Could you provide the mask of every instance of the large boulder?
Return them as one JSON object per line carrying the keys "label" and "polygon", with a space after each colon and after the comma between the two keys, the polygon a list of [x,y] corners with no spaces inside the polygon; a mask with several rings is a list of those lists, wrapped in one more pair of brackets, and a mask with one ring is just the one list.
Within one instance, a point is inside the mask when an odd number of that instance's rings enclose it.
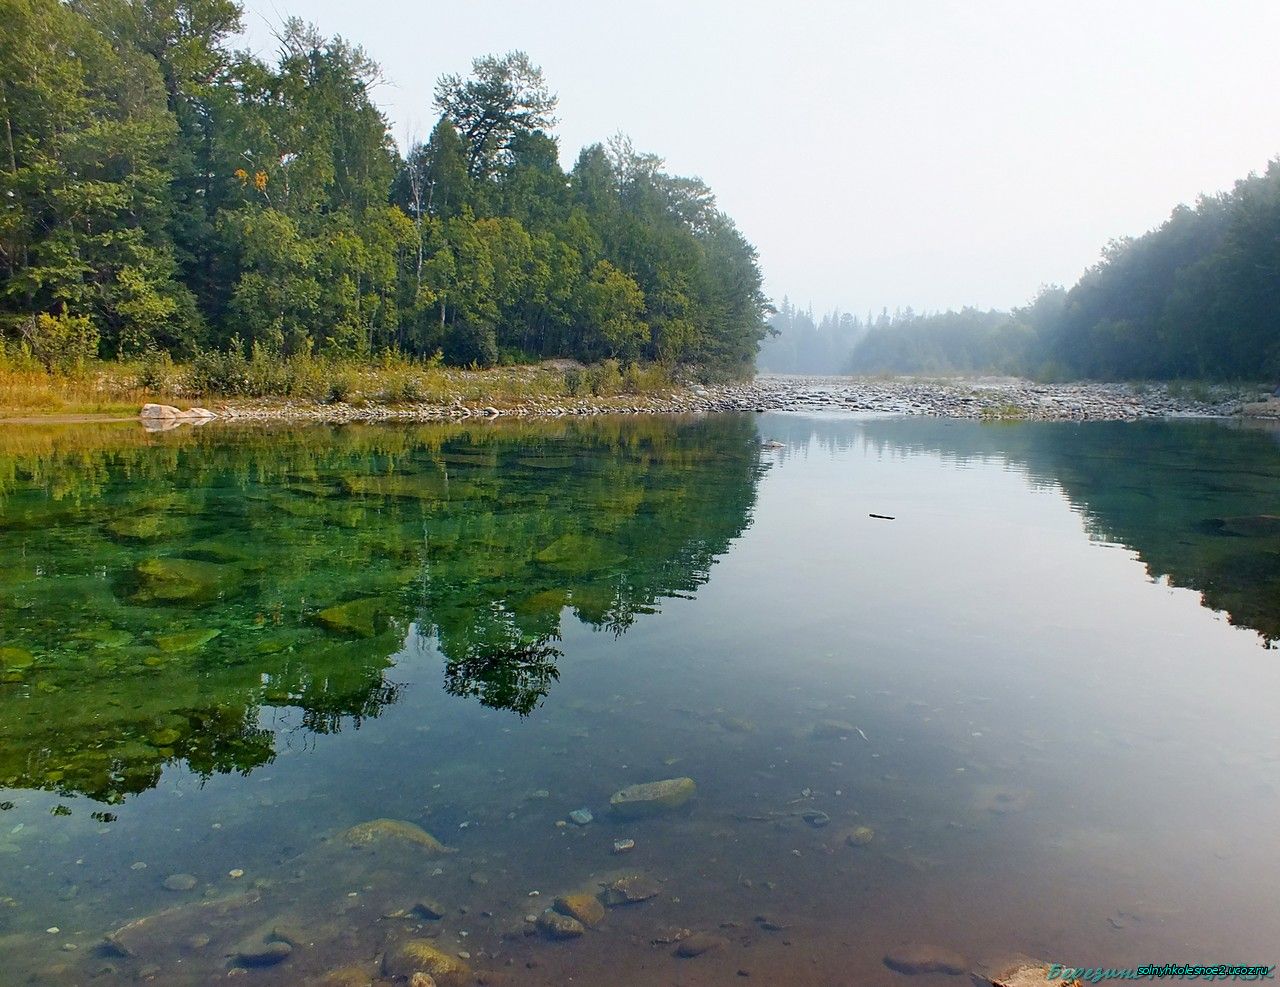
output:
{"label": "large boulder", "polygon": [[616,817],[630,819],[659,814],[681,807],[696,795],[696,784],[690,777],[679,777],[629,786],[615,793],[610,799],[610,809]]}

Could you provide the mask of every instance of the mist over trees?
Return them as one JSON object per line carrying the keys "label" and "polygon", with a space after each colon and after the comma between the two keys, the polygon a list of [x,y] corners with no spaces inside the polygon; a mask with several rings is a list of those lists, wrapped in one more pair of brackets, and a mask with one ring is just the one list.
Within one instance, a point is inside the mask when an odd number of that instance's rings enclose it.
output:
{"label": "mist over trees", "polygon": [[439,120],[426,140],[413,140],[402,158],[370,93],[381,81],[378,65],[360,48],[292,18],[279,28],[275,62],[230,49],[243,12],[233,0],[0,0],[0,329],[10,342],[44,354],[68,350],[110,358],[163,351],[184,359],[205,348],[368,355],[389,349],[469,364],[559,356],[701,364],[733,371],[751,367],[767,310],[756,253],[700,180],[669,175],[658,157],[636,151],[624,137],[584,148],[570,172],[562,169],[554,130],[556,99],[540,69],[522,52],[477,58],[469,75],[442,75],[433,93]]}
{"label": "mist over trees", "polygon": [[861,324],[862,333],[838,360],[833,352],[842,339],[813,325],[812,314],[799,312],[784,320],[781,311],[771,325],[781,333],[761,346],[760,368],[780,372],[826,373],[1013,374],[1050,379],[1274,379],[1280,377],[1280,162],[1278,158],[1262,173],[1238,181],[1230,192],[1200,198],[1193,208],[1180,204],[1162,226],[1139,237],[1114,240],[1072,288],[1045,286],[1029,304],[1009,312],[968,308],[932,314],[887,313]]}
{"label": "mist over trees", "polygon": [[801,309],[792,304],[789,298],[784,297],[776,312],[769,319],[770,334],[760,344],[757,366],[764,372],[830,375],[845,373],[850,351],[867,332],[867,325],[855,316],[838,310],[825,314],[816,323],[812,307]]}

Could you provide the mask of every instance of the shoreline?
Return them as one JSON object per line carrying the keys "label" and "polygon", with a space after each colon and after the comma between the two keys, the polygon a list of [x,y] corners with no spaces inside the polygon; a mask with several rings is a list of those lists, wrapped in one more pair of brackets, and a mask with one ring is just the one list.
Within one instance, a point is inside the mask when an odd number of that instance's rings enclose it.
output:
{"label": "shoreline", "polygon": [[[1269,418],[1272,403],[1241,398],[1239,389],[1158,384],[1094,383],[1042,384],[1014,378],[868,378],[761,375],[748,382],[667,388],[655,393],[584,397],[534,396],[492,403],[455,397],[443,402],[404,404],[242,400],[210,401],[205,404],[216,416],[206,420],[177,417],[141,419],[154,431],[210,421],[245,423],[339,424],[363,422],[460,422],[474,420],[556,418],[622,414],[700,414],[722,412],[849,412],[1000,421],[1119,421],[1162,418]],[[98,423],[140,420],[120,413],[40,415],[22,411],[6,418],[0,411],[0,425]]]}

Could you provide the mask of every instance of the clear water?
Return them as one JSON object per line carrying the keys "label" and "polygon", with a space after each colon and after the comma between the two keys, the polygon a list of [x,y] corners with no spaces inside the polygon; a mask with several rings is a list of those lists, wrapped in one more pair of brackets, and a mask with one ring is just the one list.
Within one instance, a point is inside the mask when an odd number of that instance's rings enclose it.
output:
{"label": "clear water", "polygon": [[[310,983],[349,965],[376,977],[383,952],[409,937],[430,937],[493,983],[684,983],[891,984],[883,955],[907,941],[956,950],[975,963],[1013,951],[1081,967],[1171,962],[1273,963],[1280,936],[1280,724],[1274,712],[1280,691],[1280,445],[1272,433],[1209,423],[989,425],[928,420],[774,415],[413,428],[207,429],[148,436],[131,426],[6,427],[0,441],[0,983],[41,982]],[[552,942],[526,921],[558,895],[638,872],[659,882],[657,898],[616,909],[580,940]],[[698,796],[682,810],[631,822],[611,817],[608,797],[627,784],[680,776],[696,780]],[[393,840],[353,850],[340,834],[375,817],[412,821],[457,852],[438,856]],[[298,944],[277,967],[237,969],[236,951],[279,928]],[[720,934],[728,945],[691,960],[672,955],[680,930]],[[122,937],[132,956],[100,947],[103,936],[141,918]],[[428,898],[447,912],[432,922],[409,910]],[[858,825],[875,830],[865,847],[845,842]],[[584,828],[564,821],[583,806],[596,815]],[[196,879],[188,891],[164,887],[178,873]]]}

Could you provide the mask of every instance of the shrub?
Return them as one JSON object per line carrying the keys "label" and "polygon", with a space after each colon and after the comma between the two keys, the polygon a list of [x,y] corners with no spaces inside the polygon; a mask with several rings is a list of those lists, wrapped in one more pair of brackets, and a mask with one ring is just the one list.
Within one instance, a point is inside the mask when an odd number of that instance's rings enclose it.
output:
{"label": "shrub", "polygon": [[176,380],[176,369],[171,356],[167,351],[152,348],[144,352],[140,365],[138,383],[141,388],[154,393],[169,393],[173,391]]}
{"label": "shrub", "polygon": [[187,386],[193,393],[232,396],[248,395],[251,391],[252,381],[249,362],[244,355],[243,346],[239,337],[234,337],[228,350],[197,350],[188,370]]}
{"label": "shrub", "polygon": [[64,312],[55,316],[44,313],[36,314],[22,324],[20,330],[22,340],[47,371],[73,372],[83,370],[86,364],[98,355],[99,330],[88,316],[70,316]]}
{"label": "shrub", "polygon": [[622,389],[623,379],[618,361],[611,358],[603,361],[589,371],[589,381],[591,393],[596,396],[608,396],[616,394]]}

